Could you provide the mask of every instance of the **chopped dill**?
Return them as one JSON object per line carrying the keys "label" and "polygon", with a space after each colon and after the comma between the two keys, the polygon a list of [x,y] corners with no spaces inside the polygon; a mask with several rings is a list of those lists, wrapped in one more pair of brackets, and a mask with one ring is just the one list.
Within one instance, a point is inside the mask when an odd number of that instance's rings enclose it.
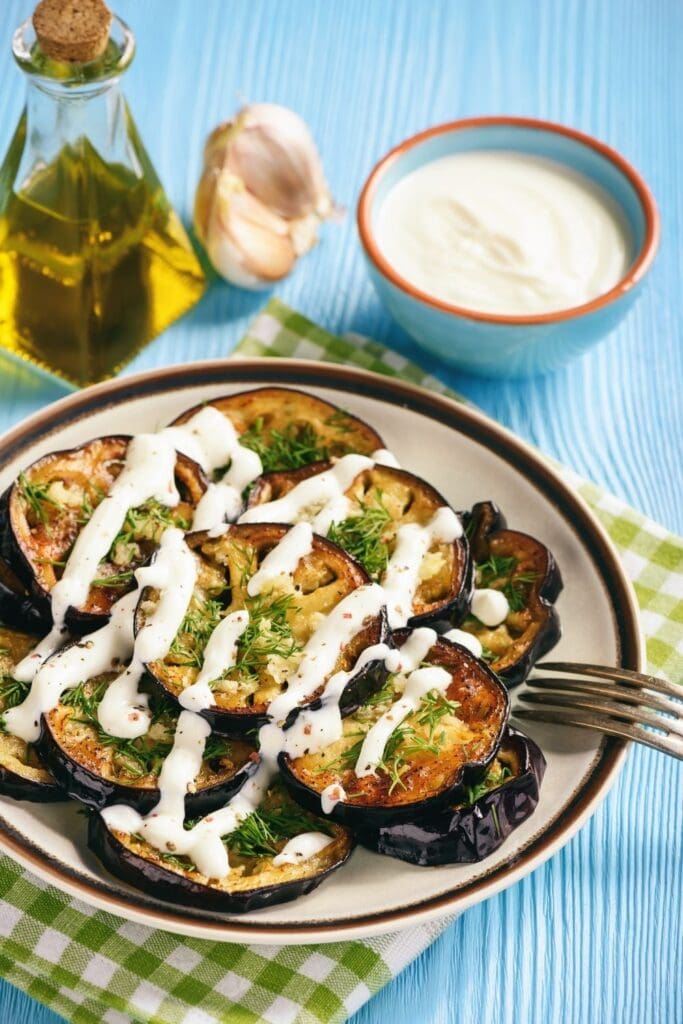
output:
{"label": "chopped dill", "polygon": [[[102,729],[97,714],[98,708],[109,683],[105,680],[93,688],[88,688],[86,684],[78,684],[62,696],[61,703],[74,709],[71,721],[88,726],[96,731],[99,744],[112,750],[114,763],[118,769],[132,779],[137,780],[152,775],[158,775],[164,760],[172,750],[172,739],[164,740],[151,740],[148,734],[135,739],[126,739],[110,735]],[[150,701],[153,722],[158,722],[169,716],[171,704],[162,698],[153,697]]]}
{"label": "chopped dill", "polygon": [[512,771],[507,765],[503,765],[498,762],[494,762],[494,764],[489,770],[484,778],[478,783],[471,787],[465,787],[466,798],[465,802],[467,806],[471,806],[484,795],[488,792],[497,788],[507,779],[512,775]]}
{"label": "chopped dill", "polygon": [[528,600],[527,585],[532,583],[538,578],[538,573],[530,571],[518,574],[508,581],[503,590],[512,611],[520,611],[525,608]]}
{"label": "chopped dill", "polygon": [[22,471],[18,478],[18,488],[22,499],[39,522],[43,525],[48,525],[49,518],[46,506],[58,509],[63,506],[49,494],[51,483],[31,483]]}
{"label": "chopped dill", "polygon": [[338,545],[358,561],[374,579],[379,579],[386,568],[389,558],[389,551],[387,543],[383,538],[387,525],[391,520],[391,515],[383,504],[381,491],[375,490],[375,504],[361,503],[362,512],[331,525],[327,534],[327,538]]}
{"label": "chopped dill", "polygon": [[239,440],[241,445],[259,454],[264,472],[301,468],[317,461],[325,461],[329,459],[329,452],[311,424],[290,423],[284,430],[266,429],[263,417],[258,417],[247,430],[241,434]]}
{"label": "chopped dill", "polygon": [[301,650],[301,644],[295,639],[290,619],[294,617],[299,609],[293,604],[295,595],[287,594],[274,598],[268,594],[245,598],[245,606],[249,614],[249,621],[238,642],[235,664],[227,673],[228,677],[246,677],[255,681],[270,658],[276,655],[285,659],[292,657]]}
{"label": "chopped dill", "polygon": [[[3,712],[19,705],[25,700],[31,687],[31,683],[15,680],[10,674],[0,675],[0,707]],[[0,732],[4,732],[5,728],[4,717],[0,712]]]}
{"label": "chopped dill", "polygon": [[481,587],[487,587],[496,582],[505,581],[501,589],[507,600],[511,611],[517,612],[525,608],[528,600],[527,585],[532,583],[539,577],[536,572],[531,571],[515,573],[519,560],[513,556],[500,556],[490,555],[487,560],[477,565],[477,584]]}
{"label": "chopped dill", "polygon": [[121,586],[132,581],[134,574],[133,570],[127,570],[121,572],[96,578],[92,580],[91,586],[100,587],[104,588]]}
{"label": "chopped dill", "polygon": [[514,571],[518,563],[518,559],[513,556],[500,556],[490,555],[485,561],[477,564],[476,568],[477,576],[477,584],[481,587],[488,587],[492,582],[509,577]]}
{"label": "chopped dill", "polygon": [[[239,856],[247,858],[271,857],[277,854],[281,843],[311,829],[311,817],[292,803],[269,808],[261,807],[242,821],[237,829],[222,838],[228,848]],[[316,830],[332,835],[332,830],[328,824],[316,818],[315,824]]]}
{"label": "chopped dill", "polygon": [[165,529],[174,526],[187,531],[192,523],[175,509],[165,505],[155,499],[150,499],[139,506],[128,510],[122,527],[112,543],[108,557],[116,564],[132,561],[140,556],[139,542],[144,541],[159,542]]}
{"label": "chopped dill", "polygon": [[[459,704],[449,700],[438,691],[432,690],[423,697],[416,713],[416,724],[427,732],[427,736],[413,726],[403,722],[394,729],[387,740],[381,759],[376,766],[376,771],[390,778],[390,795],[397,786],[405,787],[402,777],[410,766],[409,759],[414,753],[431,753],[438,756],[446,743],[446,734],[443,729],[437,733],[437,729],[445,716],[455,714]],[[316,772],[321,773],[330,771],[341,773],[354,770],[360,755],[366,731],[346,736],[358,735],[359,739],[343,751],[334,759],[323,764]],[[391,700],[393,696],[392,677],[364,706],[374,706]]]}
{"label": "chopped dill", "polygon": [[224,610],[220,602],[211,599],[195,602],[188,610],[174,639],[169,652],[179,664],[190,667],[200,668],[203,663],[204,650],[212,633],[220,621]]}

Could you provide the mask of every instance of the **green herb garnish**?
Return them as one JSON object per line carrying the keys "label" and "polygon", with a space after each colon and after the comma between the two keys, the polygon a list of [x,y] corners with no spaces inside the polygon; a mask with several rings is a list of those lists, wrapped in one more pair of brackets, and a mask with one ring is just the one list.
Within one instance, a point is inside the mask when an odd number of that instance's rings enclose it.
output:
{"label": "green herb garnish", "polygon": [[273,429],[266,431],[263,417],[258,417],[250,427],[240,435],[239,440],[241,445],[259,454],[264,472],[301,468],[317,461],[327,461],[330,456],[328,450],[315,430],[310,424],[290,424],[282,431]]}
{"label": "green herb garnish", "polygon": [[477,576],[477,585],[483,588],[488,587],[494,581],[510,577],[518,563],[518,559],[513,556],[500,556],[490,555],[486,561],[477,564],[476,568]]}
{"label": "green herb garnish", "polygon": [[[150,775],[157,776],[165,759],[171,751],[173,744],[172,739],[151,741],[148,734],[135,739],[125,739],[113,736],[103,730],[97,716],[98,707],[109,683],[105,680],[93,688],[81,683],[66,692],[61,699],[61,703],[74,709],[72,720],[76,723],[85,725],[95,730],[98,741],[101,745],[112,750],[114,763],[119,770],[135,781]],[[150,701],[152,720],[158,722],[169,715],[171,707],[170,703],[154,696]]]}
{"label": "green herb garnish", "polygon": [[266,594],[245,598],[245,606],[249,614],[249,621],[238,642],[235,664],[228,672],[229,677],[245,677],[256,680],[270,658],[276,656],[287,659],[299,652],[302,648],[295,638],[290,620],[299,610],[293,603],[295,595],[287,594],[274,598]]}
{"label": "green herb garnish", "polygon": [[212,633],[220,621],[224,610],[223,606],[218,601],[209,599],[202,602],[198,602],[188,610],[170,648],[170,654],[182,665],[199,668],[203,663],[204,650]]}
{"label": "green herb garnish", "polygon": [[379,579],[386,568],[389,558],[389,551],[387,543],[383,538],[387,525],[391,520],[391,516],[383,504],[381,491],[377,490],[375,494],[376,504],[369,505],[365,503],[361,503],[362,513],[347,518],[338,523],[333,523],[328,530],[327,538],[358,560],[373,578]]}
{"label": "green herb garnish", "polygon": [[39,522],[44,525],[48,524],[49,518],[46,506],[57,509],[62,507],[60,503],[50,496],[49,491],[51,483],[31,483],[22,471],[18,478],[18,486],[21,497]]}
{"label": "green herb garnish", "polygon": [[[292,804],[268,808],[262,807],[246,818],[235,831],[225,836],[223,842],[240,857],[250,858],[268,857],[277,855],[281,843],[311,829],[311,818],[302,810]],[[329,835],[333,834],[330,826],[323,821],[316,819],[315,826],[317,830]]]}
{"label": "green herb garnish", "polygon": [[470,787],[465,787],[466,799],[466,806],[471,806],[484,795],[488,792],[497,788],[508,778],[512,775],[512,771],[507,765],[503,765],[499,763],[494,763],[482,780],[474,786]]}

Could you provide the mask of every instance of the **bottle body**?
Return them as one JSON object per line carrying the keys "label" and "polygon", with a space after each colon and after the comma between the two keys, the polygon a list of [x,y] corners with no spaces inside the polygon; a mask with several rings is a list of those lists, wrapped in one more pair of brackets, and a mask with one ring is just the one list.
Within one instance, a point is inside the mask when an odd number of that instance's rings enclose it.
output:
{"label": "bottle body", "polygon": [[115,78],[77,88],[29,80],[27,103],[0,171],[0,345],[79,386],[111,377],[149,341],[197,301],[205,288],[204,275],[184,229],[164,193],[143,146]]}

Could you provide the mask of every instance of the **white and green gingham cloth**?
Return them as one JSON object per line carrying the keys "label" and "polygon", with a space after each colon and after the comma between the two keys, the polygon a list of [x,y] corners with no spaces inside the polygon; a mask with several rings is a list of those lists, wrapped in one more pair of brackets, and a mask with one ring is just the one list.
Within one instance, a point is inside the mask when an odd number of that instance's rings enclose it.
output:
{"label": "white and green gingham cloth", "polygon": [[[37,879],[8,858],[0,856],[0,974],[75,1024],[288,1024],[325,1024],[342,1022],[410,962],[446,927],[447,921],[420,926],[367,941],[293,947],[238,945],[186,938],[145,927],[93,909]],[[562,474],[591,506],[616,545],[638,596],[650,670],[673,679],[683,678],[683,541],[595,486],[562,469]],[[254,322],[237,351],[242,356],[289,356],[351,364],[402,378],[457,398],[447,387],[404,358],[367,339],[334,337],[274,299]]]}

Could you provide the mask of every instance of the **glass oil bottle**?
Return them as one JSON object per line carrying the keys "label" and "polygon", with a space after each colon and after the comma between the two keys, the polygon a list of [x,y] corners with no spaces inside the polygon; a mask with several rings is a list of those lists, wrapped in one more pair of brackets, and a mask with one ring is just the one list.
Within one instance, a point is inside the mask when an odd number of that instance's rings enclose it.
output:
{"label": "glass oil bottle", "polygon": [[161,187],[119,88],[119,79],[134,57],[134,39],[128,27],[114,15],[105,51],[95,60],[82,64],[51,59],[42,51],[30,18],[15,32],[12,54],[27,76],[27,102],[0,170],[0,346],[79,387],[114,375],[151,339],[198,301],[205,288],[204,275],[184,229]]}

